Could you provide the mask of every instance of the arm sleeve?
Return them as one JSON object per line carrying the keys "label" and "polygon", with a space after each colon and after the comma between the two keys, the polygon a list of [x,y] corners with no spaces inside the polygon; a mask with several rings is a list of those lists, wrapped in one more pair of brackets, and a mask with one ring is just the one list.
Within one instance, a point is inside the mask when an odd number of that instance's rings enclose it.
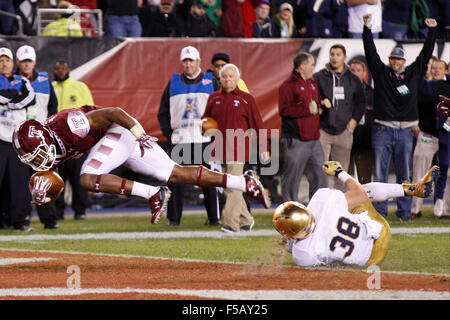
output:
{"label": "arm sleeve", "polygon": [[264,137],[267,139],[261,139],[263,138],[259,136],[260,130],[260,129],[264,129],[264,124],[259,110],[256,104],[256,103],[255,99],[251,96],[250,109],[251,115],[249,118],[249,123],[251,128],[255,129],[258,134],[258,139],[260,150],[262,150],[269,151],[270,149],[269,140],[268,142],[268,137]]}
{"label": "arm sleeve", "polygon": [[171,135],[172,133],[170,111],[169,91],[170,87],[170,81],[169,81],[162,95],[160,103],[160,107],[158,113],[158,122],[159,120],[161,130],[164,136],[170,140]]}
{"label": "arm sleeve", "polygon": [[384,68],[384,64],[381,60],[377,52],[377,50],[374,42],[372,33],[370,29],[365,26],[363,28],[363,42],[365,54],[369,69],[371,71],[372,75],[372,76],[376,75],[378,71]]}
{"label": "arm sleeve", "polygon": [[437,27],[429,27],[427,37],[424,44],[422,49],[419,55],[416,59],[413,64],[410,65],[410,68],[412,68],[414,74],[418,74],[422,75],[424,74],[428,64],[428,62],[431,57],[434,47]]}
{"label": "arm sleeve", "polygon": [[70,129],[70,131],[78,137],[83,138],[87,136],[90,130],[90,126],[89,121],[85,114],[86,113],[84,113],[80,111],[76,110],[68,113],[67,120],[67,124]]}
{"label": "arm sleeve", "polygon": [[29,80],[28,80],[24,78],[22,79],[21,90],[20,88],[21,93],[10,101],[7,105],[9,109],[15,110],[24,108],[29,106],[35,104],[35,92]]}
{"label": "arm sleeve", "polygon": [[296,118],[306,117],[311,115],[309,111],[309,107],[305,101],[301,100],[297,102],[294,101],[294,95],[291,87],[284,85],[282,85],[279,90],[279,113],[281,117]]}
{"label": "arm sleeve", "polygon": [[19,96],[19,92],[17,90],[11,89],[4,89],[0,90],[0,104],[6,104],[10,102],[13,99]]}
{"label": "arm sleeve", "polygon": [[331,91],[329,95],[324,91],[324,87],[325,89],[326,85],[322,85],[322,83],[326,81],[322,81],[324,76],[323,77],[323,73],[319,71],[318,73],[313,74],[313,77],[316,82],[318,86],[319,92],[319,99],[320,101],[326,98],[328,98],[331,103],[333,104],[333,90],[331,86]]}
{"label": "arm sleeve", "polygon": [[305,267],[320,265],[322,264],[317,258],[307,252],[307,251],[299,249],[296,248],[295,243],[292,250],[292,256],[294,261],[298,266]]}
{"label": "arm sleeve", "polygon": [[212,99],[211,98],[211,94],[208,98],[204,113],[201,117],[202,119],[206,117],[211,117],[211,103]]}

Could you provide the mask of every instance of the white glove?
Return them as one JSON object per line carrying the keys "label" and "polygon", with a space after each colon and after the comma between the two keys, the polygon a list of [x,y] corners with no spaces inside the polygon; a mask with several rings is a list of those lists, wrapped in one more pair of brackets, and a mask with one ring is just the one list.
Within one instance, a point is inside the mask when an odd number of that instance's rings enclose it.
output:
{"label": "white glove", "polygon": [[130,129],[131,133],[135,136],[141,150],[141,158],[142,156],[143,158],[145,149],[150,149],[155,145],[158,140],[158,138],[147,135],[141,125],[136,120],[136,124]]}
{"label": "white glove", "polygon": [[150,149],[155,145],[158,140],[158,138],[148,135],[144,134],[139,138],[137,140],[139,144],[141,151],[141,158],[142,156],[143,158],[145,149]]}
{"label": "white glove", "polygon": [[47,192],[51,186],[51,183],[49,179],[42,176],[38,176],[40,177],[35,177],[34,184],[34,185],[31,191],[32,199],[32,204],[41,205],[47,203],[51,201],[51,198],[47,197]]}

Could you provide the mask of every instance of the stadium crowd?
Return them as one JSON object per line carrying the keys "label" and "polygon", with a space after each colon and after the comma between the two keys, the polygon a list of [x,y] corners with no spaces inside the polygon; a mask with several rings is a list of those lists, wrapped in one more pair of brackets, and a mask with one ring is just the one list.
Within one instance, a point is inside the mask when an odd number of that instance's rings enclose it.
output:
{"label": "stadium crowd", "polygon": [[[373,28],[374,38],[406,39],[416,39],[425,38],[427,29],[423,22],[426,17],[433,18],[438,22],[437,39],[449,38],[450,26],[450,2],[446,0],[252,0],[76,0],[70,1],[46,0],[1,0],[0,11],[20,16],[22,21],[24,35],[37,35],[37,8],[57,8],[66,9],[76,6],[82,9],[100,9],[103,13],[102,20],[105,31],[104,36],[123,37],[212,37],[257,38],[362,38],[362,15],[370,12],[373,16]],[[95,14],[83,13],[76,22],[71,21],[72,36],[98,36],[98,22]],[[0,35],[17,35],[18,25],[12,16],[3,15],[0,24]],[[68,24],[68,17],[61,13],[51,27],[43,31],[43,35],[58,35],[54,30],[60,29]],[[67,30],[59,34],[67,36]]]}
{"label": "stadium crowd", "polygon": [[[135,0],[131,1],[99,0],[46,1],[30,0],[20,1],[6,0],[1,2],[0,10],[21,15],[26,35],[37,35],[36,12],[37,7],[70,9],[72,5],[87,9],[101,9],[104,13],[105,36],[118,37],[223,37],[246,38],[362,38],[368,63],[358,60],[347,61],[346,48],[337,42],[329,51],[329,62],[324,69],[313,74],[315,58],[307,53],[294,58],[292,75],[280,86],[279,113],[282,119],[281,151],[284,156],[281,169],[283,201],[297,201],[298,189],[295,185],[305,173],[310,183],[310,196],[320,188],[327,186],[328,177],[320,169],[324,161],[333,160],[340,161],[346,170],[352,171],[354,162],[360,181],[372,181],[387,182],[390,160],[394,158],[397,183],[421,177],[433,163],[439,164],[441,171],[436,183],[434,199],[434,216],[450,218],[450,212],[444,212],[444,201],[450,202],[448,179],[450,126],[447,108],[437,109],[440,94],[450,98],[450,64],[431,55],[437,38],[447,38],[450,31],[450,2],[446,0],[367,0],[281,1],[271,0]],[[0,47],[0,74],[6,84],[29,80],[32,85],[38,76],[46,78],[45,90],[39,93],[46,98],[37,102],[49,116],[55,113],[57,97],[58,110],[82,106],[71,102],[64,103],[58,93],[59,87],[70,82],[67,61],[56,61],[53,85],[48,81],[49,75],[35,71],[36,55],[32,47],[27,53],[17,51],[14,58],[11,50]],[[382,64],[373,42],[373,38],[406,39],[425,39],[425,43],[416,61],[404,68],[407,56],[401,47],[394,48],[389,56],[389,65]],[[70,15],[61,14],[56,18],[57,26],[46,25],[42,36],[96,36],[98,23],[92,15],[80,20],[79,25],[70,23]],[[0,228],[11,226],[17,231],[28,232],[30,207],[20,208],[20,214],[12,213],[17,202],[12,196],[23,195],[28,186],[29,171],[23,180],[23,190],[1,199],[0,216],[8,211],[11,215],[0,222]],[[421,217],[421,200],[398,199],[396,214],[401,222]],[[57,229],[56,218],[63,218],[64,201],[61,197],[58,214],[51,208],[39,211],[41,221],[47,229]],[[18,32],[15,20],[9,16],[0,20],[0,35],[14,35]],[[249,98],[247,93],[241,92],[237,77],[229,92],[220,87],[222,79],[213,79],[217,86],[209,94],[218,89],[225,96],[230,93]],[[215,62],[223,61],[218,70],[231,63],[227,53],[217,53],[223,58],[211,60],[211,68],[216,67]],[[74,216],[85,218],[86,203],[85,194],[78,209]],[[20,67],[28,61],[34,62],[28,76]],[[11,111],[10,101],[2,96],[1,109]],[[3,166],[0,177],[0,187],[6,188],[6,174]],[[376,208],[384,217],[388,214],[386,204],[379,204]],[[65,178],[73,170],[79,173],[83,159],[65,174]],[[67,73],[58,75],[57,64],[65,65]],[[13,158],[2,153],[0,160],[10,164]],[[291,107],[303,100],[306,108],[295,110]],[[307,88],[309,96],[299,93],[298,84]],[[0,146],[9,149],[10,141],[2,139]],[[194,83],[198,73],[194,72],[190,78]],[[211,81],[216,75],[205,72]],[[196,58],[187,54],[187,59],[195,62]],[[343,189],[343,185],[336,181],[336,188]],[[35,86],[36,96],[42,88]],[[18,69],[13,73],[14,61]],[[86,104],[94,104],[91,97]],[[179,225],[180,214],[174,225]],[[22,165],[14,159],[16,166]],[[368,82],[372,77],[374,84]],[[312,153],[303,152],[302,148]]]}

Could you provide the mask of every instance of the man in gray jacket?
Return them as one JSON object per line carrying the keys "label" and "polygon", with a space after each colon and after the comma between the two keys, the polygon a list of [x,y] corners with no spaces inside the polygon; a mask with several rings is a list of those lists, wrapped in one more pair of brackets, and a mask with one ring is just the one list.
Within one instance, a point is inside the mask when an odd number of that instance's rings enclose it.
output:
{"label": "man in gray jacket", "polygon": [[[340,44],[335,44],[330,48],[329,55],[330,59],[325,68],[314,74],[314,78],[318,84],[320,92],[322,97],[327,98],[332,102],[332,108],[324,110],[320,117],[320,140],[324,153],[325,161],[331,160],[340,162],[345,170],[348,170],[350,159],[350,155],[353,142],[353,131],[361,119],[365,111],[365,97],[363,85],[358,77],[352,73],[350,69],[345,62],[346,58],[346,50],[344,46]],[[335,187],[345,192],[345,186],[339,181],[335,179]]]}

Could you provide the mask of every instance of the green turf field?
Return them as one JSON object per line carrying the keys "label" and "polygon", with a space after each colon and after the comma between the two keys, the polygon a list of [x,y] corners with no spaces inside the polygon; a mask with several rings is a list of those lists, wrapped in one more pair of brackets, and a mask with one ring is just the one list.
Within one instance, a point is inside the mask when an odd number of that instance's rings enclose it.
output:
{"label": "green turf field", "polygon": [[[93,218],[88,215],[88,219],[83,221],[76,221],[69,218],[59,222],[61,229],[57,230],[44,230],[43,225],[36,221],[32,221],[31,225],[36,232],[24,234],[17,233],[7,229],[0,229],[0,248],[67,251],[145,256],[245,263],[280,264],[294,266],[292,259],[278,244],[279,236],[275,234],[266,236],[211,238],[205,236],[200,238],[174,237],[167,239],[145,239],[141,238],[111,239],[40,239],[27,240],[26,236],[47,235],[64,235],[114,233],[206,231],[218,231],[219,227],[210,227],[204,225],[206,214],[190,215],[183,216],[181,227],[170,227],[166,226],[167,219],[162,218],[159,224],[151,226],[148,216],[112,217]],[[450,274],[450,236],[448,232],[437,234],[425,234],[421,233],[407,234],[392,234],[391,248],[385,261],[381,267],[381,271],[421,272],[441,274]],[[435,218],[430,210],[425,210],[421,218],[408,222],[400,222],[392,212],[387,219],[393,228],[450,227],[450,220],[440,220]],[[272,215],[268,213],[255,213],[255,231],[262,230],[274,230],[272,226]],[[16,241],[7,241],[12,235]],[[356,268],[346,266],[343,268]]]}

